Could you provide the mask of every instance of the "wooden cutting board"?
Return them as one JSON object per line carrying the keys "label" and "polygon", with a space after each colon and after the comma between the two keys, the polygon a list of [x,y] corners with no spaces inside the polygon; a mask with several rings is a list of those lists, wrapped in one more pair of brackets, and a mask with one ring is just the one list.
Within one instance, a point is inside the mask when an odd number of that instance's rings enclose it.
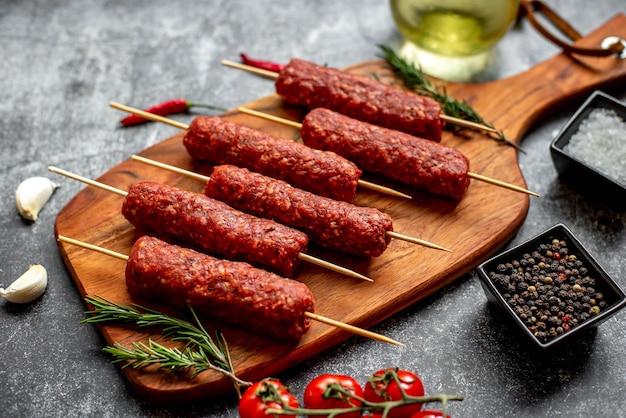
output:
{"label": "wooden cutting board", "polygon": [[[473,180],[464,199],[459,203],[426,195],[374,177],[363,177],[415,195],[412,201],[359,189],[355,204],[375,207],[392,215],[395,231],[442,245],[454,251],[450,253],[393,240],[384,254],[372,260],[311,248],[310,253],[372,277],[373,284],[349,278],[304,262],[294,278],[308,284],[317,299],[316,313],[367,329],[465,274],[509,241],[525,219],[530,203],[527,195]],[[446,84],[449,95],[467,101],[482,115],[505,133],[506,137],[518,144],[526,130],[534,123],[559,107],[573,104],[599,87],[626,83],[626,59],[574,57],[560,54],[516,76],[483,84]],[[226,335],[237,376],[250,381],[276,374],[315,355],[347,338],[353,334],[316,322],[299,342],[280,341],[207,321],[206,328],[216,327]],[[56,233],[127,254],[137,233],[120,213],[123,197],[92,187],[85,187],[59,212],[55,226]],[[168,307],[141,300],[132,300],[127,291],[124,279],[125,261],[59,242],[60,252],[82,296],[99,295],[121,304],[137,303],[168,312]],[[156,371],[127,369],[123,372],[139,394],[154,402],[183,401],[222,394],[233,390],[230,380],[215,372],[204,372],[193,380]],[[445,132],[442,143],[460,149],[471,160],[471,171],[524,187],[525,182],[518,165],[516,150],[473,132],[460,137]],[[200,192],[204,184],[180,175],[126,159],[97,180],[124,190],[137,181],[156,181]],[[184,168],[209,173],[211,169],[191,160],[182,145],[182,132],[138,153],[146,157]],[[107,344],[119,343],[126,346],[151,337],[167,344],[158,334],[130,327],[106,325],[99,328]],[[268,132],[288,140],[299,139],[298,130],[231,111],[222,115],[226,119]],[[276,95],[252,101],[245,106],[300,121],[304,110],[283,104]],[[626,16],[620,14],[580,41],[580,45],[597,45],[609,34],[626,38]],[[377,60],[350,67],[347,71],[376,76],[387,82],[396,82],[384,62]]]}

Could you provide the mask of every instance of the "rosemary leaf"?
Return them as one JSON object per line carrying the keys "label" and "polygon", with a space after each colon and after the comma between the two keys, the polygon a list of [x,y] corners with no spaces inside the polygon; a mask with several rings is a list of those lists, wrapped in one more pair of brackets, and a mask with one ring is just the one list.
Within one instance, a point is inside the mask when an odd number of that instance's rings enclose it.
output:
{"label": "rosemary leaf", "polygon": [[153,365],[157,365],[158,369],[165,369],[170,372],[174,373],[184,371],[190,374],[191,378],[204,371],[210,369],[218,369],[213,365],[205,354],[203,350],[194,351],[187,347],[182,351],[176,348],[168,348],[150,339],[147,344],[143,343],[133,343],[131,348],[125,347],[118,343],[113,346],[107,346],[103,350],[114,357],[114,363],[123,362],[122,368],[130,367],[138,369]]}
{"label": "rosemary leaf", "polygon": [[412,64],[400,57],[392,48],[382,45],[380,47],[383,52],[384,56],[394,71],[403,81],[407,87],[416,91],[421,95],[432,98],[440,104],[444,113],[448,115],[478,123],[487,124],[481,116],[465,101],[459,101],[447,95],[445,88],[441,92],[426,78],[423,72]]}
{"label": "rosemary leaf", "polygon": [[[465,101],[460,101],[448,95],[445,87],[440,90],[427,79],[421,69],[400,57],[392,48],[384,45],[378,45],[382,52],[381,58],[386,60],[396,75],[403,81],[407,88],[411,89],[423,96],[431,98],[439,103],[442,109],[443,113],[449,116],[484,125],[493,129],[493,125],[487,122]],[[489,137],[498,141],[504,142],[519,149],[515,144],[506,139],[502,132],[498,131],[496,137],[489,135]]]}
{"label": "rosemary leaf", "polygon": [[202,325],[194,310],[190,307],[194,323],[181,319],[172,317],[163,313],[135,304],[128,306],[118,304],[99,296],[86,296],[85,301],[96,308],[85,313],[89,316],[81,323],[118,323],[133,324],[140,327],[161,327],[163,336],[186,344],[183,350],[167,347],[151,339],[147,343],[133,343],[130,348],[117,343],[112,346],[107,346],[103,350],[114,357],[113,363],[124,362],[123,367],[143,368],[152,365],[158,365],[158,369],[165,369],[171,372],[187,372],[192,379],[200,373],[209,369],[224,373],[232,379],[238,392],[240,385],[247,385],[251,384],[236,377],[224,335],[216,331],[214,340]]}

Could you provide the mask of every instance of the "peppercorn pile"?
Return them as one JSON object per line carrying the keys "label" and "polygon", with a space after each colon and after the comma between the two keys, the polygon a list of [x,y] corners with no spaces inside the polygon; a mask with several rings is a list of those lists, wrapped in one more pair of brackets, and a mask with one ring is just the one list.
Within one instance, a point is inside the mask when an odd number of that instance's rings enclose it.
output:
{"label": "peppercorn pile", "polygon": [[578,326],[591,317],[599,314],[607,305],[602,293],[596,289],[596,280],[588,275],[588,270],[575,254],[570,254],[566,241],[554,239],[548,244],[541,244],[531,253],[524,253],[520,259],[498,265],[495,272],[490,272],[489,277],[501,293],[503,297],[522,321],[538,340],[544,343]]}

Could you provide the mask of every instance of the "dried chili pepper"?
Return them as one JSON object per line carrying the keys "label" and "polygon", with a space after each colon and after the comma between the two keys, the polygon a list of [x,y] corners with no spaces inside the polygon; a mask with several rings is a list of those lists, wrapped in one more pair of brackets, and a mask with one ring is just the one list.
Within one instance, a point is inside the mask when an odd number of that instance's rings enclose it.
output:
{"label": "dried chili pepper", "polygon": [[284,66],[283,64],[279,64],[274,62],[263,60],[253,59],[249,57],[245,54],[241,52],[240,56],[243,63],[244,64],[274,72],[280,72]]}
{"label": "dried chili pepper", "polygon": [[[227,109],[206,104],[200,104],[191,102],[184,99],[180,98],[166,101],[144,109],[147,112],[162,116],[165,116],[174,114],[187,112],[192,107],[201,107],[221,111],[225,111]],[[129,115],[119,122],[124,126],[128,126],[135,125],[149,121],[150,120],[137,115]]]}

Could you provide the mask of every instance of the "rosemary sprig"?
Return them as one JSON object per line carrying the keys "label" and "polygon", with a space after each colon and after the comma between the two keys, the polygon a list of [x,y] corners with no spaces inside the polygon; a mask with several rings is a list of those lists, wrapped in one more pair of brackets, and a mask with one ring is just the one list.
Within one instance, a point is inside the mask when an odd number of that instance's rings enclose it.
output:
{"label": "rosemary sprig", "polygon": [[[484,125],[487,127],[494,129],[493,125],[484,120],[466,101],[460,101],[448,95],[445,87],[440,90],[427,79],[421,69],[400,57],[392,48],[384,45],[378,45],[382,52],[382,56],[388,63],[396,75],[401,78],[406,86],[421,95],[431,98],[439,103],[442,109],[443,113],[449,116]],[[498,141],[504,142],[519,149],[517,145],[508,140],[504,135],[502,131],[498,131],[497,136],[488,135],[489,137]]]}
{"label": "rosemary sprig", "polygon": [[181,351],[177,348],[169,348],[150,339],[147,343],[133,343],[131,348],[125,347],[118,343],[104,348],[103,350],[114,357],[114,363],[125,362],[122,368],[128,367],[141,368],[157,364],[159,369],[165,369],[171,372],[187,372],[192,379],[200,373],[207,370],[214,370],[229,376],[233,381],[238,392],[240,386],[246,386],[252,384],[236,377],[225,338],[222,334],[216,331],[215,342],[201,323],[194,310],[190,307],[193,323],[135,304],[128,306],[121,305],[100,296],[86,296],[85,301],[96,308],[85,312],[89,316],[80,323],[118,323],[133,324],[140,327],[161,327],[163,336],[168,337],[175,341],[185,342],[185,346]]}
{"label": "rosemary sprig", "polygon": [[102,350],[115,357],[114,363],[127,362],[121,366],[123,367],[143,368],[151,365],[157,365],[159,369],[167,369],[172,372],[184,370],[188,372],[193,379],[200,372],[211,369],[220,371],[223,370],[213,365],[207,357],[204,350],[193,350],[188,346],[181,350],[164,346],[151,339],[146,343],[132,343],[132,348],[125,347],[116,342],[113,346],[107,346]]}

